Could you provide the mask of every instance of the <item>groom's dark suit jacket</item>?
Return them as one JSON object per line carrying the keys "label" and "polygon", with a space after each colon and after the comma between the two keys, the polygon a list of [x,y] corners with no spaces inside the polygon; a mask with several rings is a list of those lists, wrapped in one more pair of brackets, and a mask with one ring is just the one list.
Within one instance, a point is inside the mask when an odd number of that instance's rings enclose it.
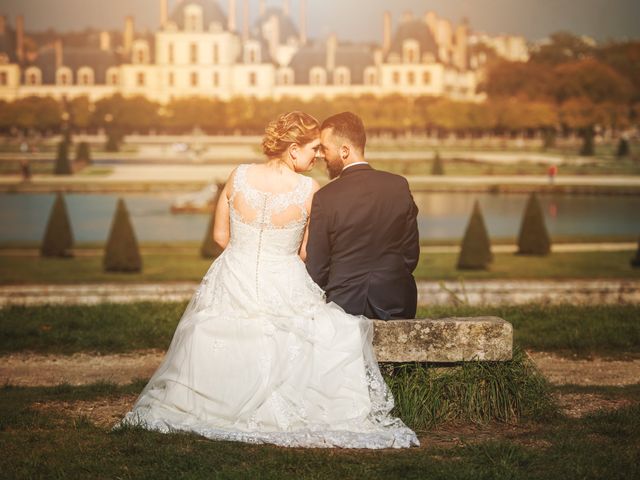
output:
{"label": "groom's dark suit jacket", "polygon": [[311,278],[326,292],[327,300],[336,303],[349,313],[382,319],[414,318],[416,312],[417,296],[415,281],[412,273],[417,264],[419,256],[419,238],[416,218],[418,209],[413,200],[406,179],[398,175],[376,170],[368,165],[362,164],[346,168],[337,179],[320,189],[315,195],[312,203],[307,250],[306,266]]}

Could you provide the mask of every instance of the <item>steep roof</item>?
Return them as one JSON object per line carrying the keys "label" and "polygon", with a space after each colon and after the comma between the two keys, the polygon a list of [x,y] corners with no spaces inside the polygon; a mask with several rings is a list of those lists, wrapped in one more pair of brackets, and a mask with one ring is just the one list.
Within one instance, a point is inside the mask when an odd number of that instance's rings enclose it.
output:
{"label": "steep roof", "polygon": [[438,48],[435,39],[428,26],[424,21],[417,19],[410,20],[401,22],[398,26],[390,47],[388,54],[394,53],[402,56],[402,46],[404,41],[410,39],[418,41],[420,49],[420,55],[427,53],[432,53],[437,60],[438,56]]}
{"label": "steep roof", "polygon": [[[76,74],[78,69],[84,66],[91,67],[94,71],[95,84],[105,84],[106,72],[108,68],[119,64],[117,55],[112,52],[105,51],[92,47],[63,47],[63,65],[70,68]],[[52,46],[48,46],[41,49],[34,65],[40,68],[42,72],[42,80],[43,84],[54,84],[56,71],[55,48]]]}
{"label": "steep roof", "polygon": [[[372,48],[366,44],[338,44],[336,50],[335,67],[345,67],[350,70],[351,84],[364,84],[364,71],[367,66],[371,66],[375,64]],[[327,48],[325,43],[317,43],[304,46],[293,56],[289,66],[294,72],[294,80],[295,84],[309,84],[309,74],[312,67],[319,66],[326,68]],[[332,82],[331,73],[328,80]]]}

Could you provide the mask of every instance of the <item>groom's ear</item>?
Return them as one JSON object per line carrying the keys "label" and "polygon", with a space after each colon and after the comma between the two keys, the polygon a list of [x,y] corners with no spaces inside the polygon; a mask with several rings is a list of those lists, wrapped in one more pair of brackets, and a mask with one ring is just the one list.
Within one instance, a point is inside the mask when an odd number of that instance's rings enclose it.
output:
{"label": "groom's ear", "polygon": [[350,153],[350,149],[348,145],[342,145],[340,149],[340,155],[342,160],[346,160],[349,157]]}

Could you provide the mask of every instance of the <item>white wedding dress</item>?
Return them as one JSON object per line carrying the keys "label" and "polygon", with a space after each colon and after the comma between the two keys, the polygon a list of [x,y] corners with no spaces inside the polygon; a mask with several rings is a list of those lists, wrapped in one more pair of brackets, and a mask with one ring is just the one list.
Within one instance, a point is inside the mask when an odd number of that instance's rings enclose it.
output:
{"label": "white wedding dress", "polygon": [[419,445],[416,435],[399,419],[390,416],[393,398],[382,377],[372,350],[372,322],[364,317],[349,315],[334,303],[326,303],[324,293],[310,278],[298,254],[308,215],[304,205],[311,192],[311,179],[300,175],[296,189],[285,193],[266,193],[254,188],[247,178],[251,165],[240,165],[236,171],[229,200],[231,233],[229,245],[212,264],[181,318],[165,357],[130,411],[120,423],[162,431],[189,431],[214,439],[297,447],[398,448]]}

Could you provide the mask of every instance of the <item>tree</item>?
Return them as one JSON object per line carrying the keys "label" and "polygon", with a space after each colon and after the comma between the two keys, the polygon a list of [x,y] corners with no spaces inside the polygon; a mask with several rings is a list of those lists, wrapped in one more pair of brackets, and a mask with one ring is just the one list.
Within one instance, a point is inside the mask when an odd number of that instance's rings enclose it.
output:
{"label": "tree", "polygon": [[435,153],[431,171],[432,176],[433,175],[444,175],[444,169],[442,160],[439,151],[436,151]]}
{"label": "tree", "polygon": [[219,182],[217,185],[217,191],[213,203],[213,211],[210,217],[208,226],[201,247],[200,253],[203,258],[214,258],[220,255],[223,250],[213,239],[213,232],[215,221],[215,210],[219,200],[222,191],[225,185]]}
{"label": "tree", "polygon": [[551,241],[546,226],[542,209],[535,191],[529,197],[521,223],[518,238],[518,254],[537,255],[546,255],[550,253],[551,249]]}
{"label": "tree", "polygon": [[103,260],[103,266],[105,271],[114,272],[139,272],[142,268],[142,261],[134,231],[124,201],[120,198],[118,201],[116,211],[112,222]]}
{"label": "tree", "polygon": [[580,37],[568,32],[556,32],[550,36],[550,42],[540,46],[532,51],[530,62],[536,64],[556,65],[586,58],[591,57],[596,54],[596,48]]}
{"label": "tree", "polygon": [[58,143],[56,160],[54,168],[54,175],[71,175],[73,171],[68,152],[69,148],[69,142],[63,141]]}
{"label": "tree", "polygon": [[87,142],[81,142],[76,146],[76,151],[75,162],[82,162],[90,165],[91,161],[90,147]]}
{"label": "tree", "polygon": [[472,213],[465,231],[457,264],[457,269],[487,269],[493,258],[490,241],[487,231],[482,213],[478,202],[476,199]]}
{"label": "tree", "polygon": [[640,237],[638,241],[638,246],[635,257],[631,259],[630,263],[633,268],[640,268]]}
{"label": "tree", "polygon": [[42,257],[62,257],[66,258],[74,256],[72,250],[74,242],[70,221],[63,195],[58,193],[53,204],[41,246],[40,252]]}

